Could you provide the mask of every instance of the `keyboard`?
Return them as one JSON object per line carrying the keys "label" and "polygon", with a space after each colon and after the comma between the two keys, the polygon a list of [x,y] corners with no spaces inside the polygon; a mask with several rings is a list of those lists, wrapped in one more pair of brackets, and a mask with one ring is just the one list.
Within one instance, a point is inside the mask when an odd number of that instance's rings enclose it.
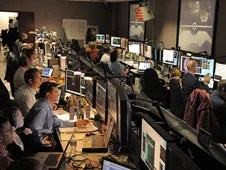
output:
{"label": "keyboard", "polygon": [[60,154],[49,154],[46,159],[44,163],[46,166],[56,166],[57,165]]}
{"label": "keyboard", "polygon": [[97,127],[99,132],[102,133],[102,124],[98,121],[93,121],[93,125]]}

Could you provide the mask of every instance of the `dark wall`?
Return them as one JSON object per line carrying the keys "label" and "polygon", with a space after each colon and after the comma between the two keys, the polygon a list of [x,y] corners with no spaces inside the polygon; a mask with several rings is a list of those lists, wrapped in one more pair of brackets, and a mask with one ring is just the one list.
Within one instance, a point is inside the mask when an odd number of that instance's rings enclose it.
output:
{"label": "dark wall", "polygon": [[111,23],[112,11],[111,4],[102,3],[86,2],[75,2],[60,0],[41,0],[35,1],[19,0],[21,1],[13,0],[1,0],[0,11],[29,11],[35,13],[35,26],[38,27],[46,26],[48,30],[55,31],[61,36],[63,32],[62,29],[62,19],[87,19],[88,25],[99,25],[99,31],[102,32],[111,33]]}

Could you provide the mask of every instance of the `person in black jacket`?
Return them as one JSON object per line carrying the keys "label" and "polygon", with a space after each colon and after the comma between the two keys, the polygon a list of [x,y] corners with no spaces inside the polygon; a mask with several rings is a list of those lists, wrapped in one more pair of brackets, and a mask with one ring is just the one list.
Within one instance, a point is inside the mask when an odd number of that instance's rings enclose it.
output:
{"label": "person in black jacket", "polygon": [[96,41],[96,29],[94,28],[88,28],[86,36],[86,44],[87,44],[92,41]]}

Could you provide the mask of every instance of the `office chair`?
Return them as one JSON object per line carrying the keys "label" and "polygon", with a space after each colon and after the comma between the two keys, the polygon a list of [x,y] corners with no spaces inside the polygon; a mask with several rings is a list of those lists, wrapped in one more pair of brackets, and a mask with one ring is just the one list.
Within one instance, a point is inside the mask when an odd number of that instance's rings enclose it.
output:
{"label": "office chair", "polygon": [[172,79],[171,78],[169,83],[170,93],[170,101],[171,101],[170,105],[170,109],[173,114],[182,119],[183,119],[185,107],[185,100],[183,95],[182,90],[180,86],[179,80],[178,80],[174,78],[173,78]]}
{"label": "office chair", "polygon": [[141,87],[142,87],[141,91],[142,91],[146,94],[149,99],[157,101],[164,101],[164,90],[163,86],[160,82],[157,72],[154,69],[150,68],[145,70],[141,78]]}
{"label": "office chair", "polygon": [[189,125],[198,130],[201,128],[202,128],[211,133],[213,134],[211,135],[216,135],[219,130],[219,127],[216,116],[213,111],[213,110],[208,94],[203,90],[199,89],[195,89],[190,95],[187,102],[184,114],[184,121],[188,123]]}

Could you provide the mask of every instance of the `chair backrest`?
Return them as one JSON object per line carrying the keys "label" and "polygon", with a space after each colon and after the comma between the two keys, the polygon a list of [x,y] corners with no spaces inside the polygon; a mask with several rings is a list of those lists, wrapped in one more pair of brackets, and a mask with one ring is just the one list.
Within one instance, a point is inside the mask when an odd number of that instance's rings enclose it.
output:
{"label": "chair backrest", "polygon": [[103,70],[104,70],[105,75],[106,73],[109,74],[113,75],[110,69],[108,64],[106,63],[102,63],[102,65],[101,65]]}
{"label": "chair backrest", "polygon": [[199,89],[195,89],[190,95],[187,102],[184,114],[184,121],[188,123],[189,125],[198,130],[201,128],[202,128],[210,132],[211,133],[216,131],[219,127],[216,116],[213,111],[213,110],[208,94],[203,90]]}
{"label": "chair backrest", "polygon": [[161,84],[157,73],[154,69],[150,68],[145,70],[141,78],[141,82],[142,90],[147,96],[149,98],[153,100],[159,101],[162,100],[162,97],[164,93],[163,85]]}
{"label": "chair backrest", "polygon": [[182,119],[183,119],[185,107],[185,101],[182,91],[179,81],[180,80],[178,80],[174,78],[172,78],[169,83],[170,93],[170,101],[171,101],[170,105],[170,109],[173,114]]}

